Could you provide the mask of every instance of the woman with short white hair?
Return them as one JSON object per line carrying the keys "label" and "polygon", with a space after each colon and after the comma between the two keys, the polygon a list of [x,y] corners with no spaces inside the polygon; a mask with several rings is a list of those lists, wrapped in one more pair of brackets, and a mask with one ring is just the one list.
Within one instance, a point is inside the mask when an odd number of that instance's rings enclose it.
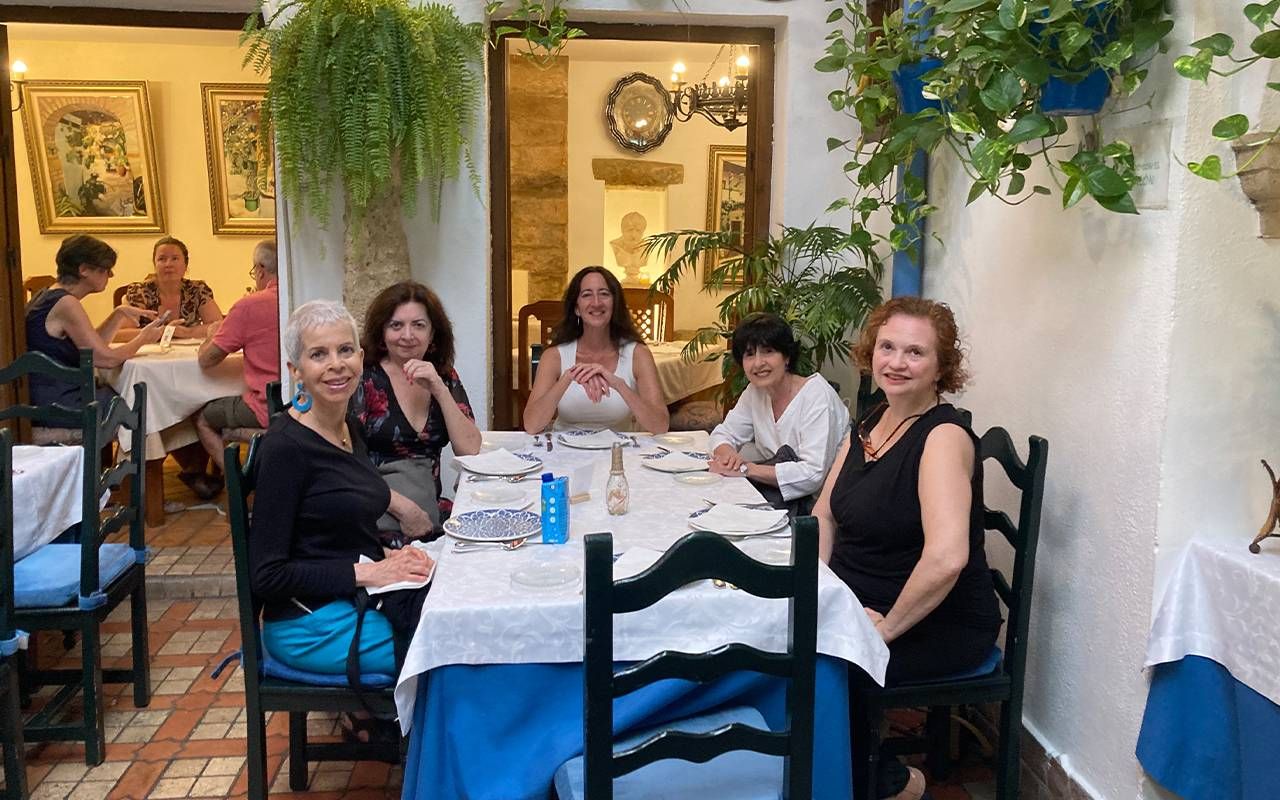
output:
{"label": "woman with short white hair", "polygon": [[[353,599],[359,587],[379,587],[403,581],[422,582],[428,577],[434,562],[417,548],[385,551],[379,542],[376,523],[390,505],[390,490],[370,462],[357,425],[347,425],[347,404],[355,391],[363,366],[356,322],[340,302],[310,301],[292,312],[282,339],[296,391],[289,412],[275,416],[260,443],[257,492],[249,540],[251,582],[255,594],[264,601],[263,645],[275,659],[297,669],[320,674],[344,674],[358,615]],[[365,612],[358,643],[361,674],[397,674],[391,622],[380,612],[371,608]]]}

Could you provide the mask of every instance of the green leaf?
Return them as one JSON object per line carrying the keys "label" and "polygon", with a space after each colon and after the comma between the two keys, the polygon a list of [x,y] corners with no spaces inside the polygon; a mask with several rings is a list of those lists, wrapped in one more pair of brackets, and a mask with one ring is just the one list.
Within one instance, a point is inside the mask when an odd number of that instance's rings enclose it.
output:
{"label": "green leaf", "polygon": [[1116,196],[1127,193],[1130,188],[1129,183],[1111,167],[1103,165],[1098,165],[1086,171],[1084,180],[1085,186],[1089,193],[1095,196]]}
{"label": "green leaf", "polygon": [[966,201],[966,205],[969,205],[976,201],[981,195],[987,191],[987,184],[983,181],[979,180],[974,182],[969,191],[968,196]]}
{"label": "green leaf", "polygon": [[1130,193],[1117,196],[1095,196],[1095,201],[1104,208],[1112,212],[1128,214],[1139,214]]}
{"label": "green leaf", "polygon": [[1133,44],[1135,52],[1141,53],[1156,45],[1170,33],[1175,25],[1173,19],[1164,19],[1153,24],[1137,23],[1133,35]]}
{"label": "green leaf", "polygon": [[1016,30],[1024,24],[1027,14],[1027,7],[1026,0],[1001,0],[998,11],[998,17],[1002,26],[1008,30]]}
{"label": "green leaf", "polygon": [[1205,158],[1203,162],[1188,162],[1187,167],[1192,173],[1202,178],[1215,181],[1221,180],[1222,174],[1221,159],[1216,155],[1211,155]]}
{"label": "green leaf", "polygon": [[1226,141],[1237,139],[1248,131],[1250,123],[1248,117],[1242,114],[1233,114],[1218,121],[1212,128],[1212,134],[1215,138]]}
{"label": "green leaf", "polygon": [[1036,139],[1047,137],[1053,132],[1053,126],[1049,119],[1043,114],[1036,113],[1018,119],[1007,135],[1008,141],[1014,144],[1019,144]]}
{"label": "green leaf", "polygon": [[1006,196],[1014,196],[1020,194],[1023,190],[1025,186],[1025,176],[1021,173],[1015,173],[1010,177],[1006,191]]}
{"label": "green leaf", "polygon": [[1230,54],[1234,47],[1234,39],[1225,33],[1216,33],[1208,37],[1203,38],[1191,43],[1190,46],[1198,50],[1203,49],[1208,50],[1216,56],[1226,56]]}
{"label": "green leaf", "polygon": [[1074,23],[1069,25],[1059,39],[1059,47],[1065,59],[1070,59],[1082,48],[1092,41],[1094,32],[1080,24]]}
{"label": "green leaf", "polygon": [[984,180],[994,183],[998,180],[1004,160],[1012,146],[999,140],[981,139],[972,148],[971,163],[974,168]]}
{"label": "green leaf", "polygon": [[1243,12],[1247,19],[1251,22],[1260,30],[1264,30],[1274,17],[1277,8],[1280,8],[1280,3],[1273,1],[1265,4],[1253,3],[1245,5]]}
{"label": "green leaf", "polygon": [[1044,22],[1049,23],[1053,22],[1065,16],[1073,10],[1073,0],[1051,0],[1047,13],[1044,17]]}
{"label": "green leaf", "polygon": [[843,140],[833,137],[829,137],[826,141],[827,151],[831,152],[846,145],[848,140]]}
{"label": "green leaf", "polygon": [[1069,179],[1063,188],[1062,201],[1064,209],[1070,208],[1080,202],[1088,193],[1081,178],[1074,178]]}
{"label": "green leaf", "polygon": [[1211,51],[1203,50],[1195,56],[1179,56],[1174,63],[1175,71],[1185,78],[1206,82],[1212,66],[1212,60]]}
{"label": "green leaf", "polygon": [[1032,164],[1032,160],[1029,155],[1022,153],[1014,153],[1010,160],[1011,165],[1018,170],[1026,170],[1030,168]]}
{"label": "green leaf", "polygon": [[996,74],[979,93],[980,100],[984,106],[999,116],[1006,116],[1023,99],[1023,91],[1021,82],[1016,74],[1009,70],[1002,70]]}
{"label": "green leaf", "polygon": [[814,64],[815,71],[827,73],[836,72],[844,69],[846,56],[827,55]]}
{"label": "green leaf", "polygon": [[953,13],[971,10],[986,5],[990,4],[993,0],[951,0],[939,9],[942,13]]}
{"label": "green leaf", "polygon": [[1270,82],[1266,84],[1267,88],[1276,91],[1280,91],[1280,82]]}
{"label": "green leaf", "polygon": [[844,13],[842,8],[836,7],[829,15],[826,21],[827,25],[833,23],[842,18]]}
{"label": "green leaf", "polygon": [[1012,67],[1016,74],[1030,85],[1037,86],[1046,82],[1050,76],[1051,67],[1048,61],[1042,58],[1037,57],[1021,60]]}
{"label": "green leaf", "polygon": [[980,124],[976,115],[972,112],[965,111],[952,113],[947,115],[949,125],[954,130],[960,133],[967,134],[976,135],[981,132]]}
{"label": "green leaf", "polygon": [[1050,189],[1042,185],[1036,185],[1032,187],[1033,193],[1043,195],[1050,195],[1051,193]]}
{"label": "green leaf", "polygon": [[1260,35],[1253,40],[1250,45],[1251,49],[1256,53],[1264,57],[1273,59],[1280,58],[1280,29],[1275,29],[1266,32]]}

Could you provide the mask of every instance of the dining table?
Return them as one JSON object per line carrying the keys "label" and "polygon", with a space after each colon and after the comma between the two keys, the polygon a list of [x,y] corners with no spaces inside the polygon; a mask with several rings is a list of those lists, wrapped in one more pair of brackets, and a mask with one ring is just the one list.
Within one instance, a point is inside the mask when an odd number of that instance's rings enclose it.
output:
{"label": "dining table", "polygon": [[[539,510],[542,471],[570,477],[570,495],[589,495],[569,506],[569,537],[565,544],[544,544],[536,539],[511,549],[492,544],[460,545],[445,537],[431,546],[439,562],[394,692],[400,723],[410,742],[403,787],[403,798],[465,797],[474,800],[546,800],[558,765],[582,751],[583,670],[583,538],[588,532],[611,531],[617,557],[643,556],[652,561],[691,530],[689,516],[717,503],[758,504],[764,499],[746,479],[698,477],[695,482],[641,465],[667,450],[704,455],[709,435],[700,431],[652,437],[636,433],[621,452],[631,500],[626,515],[609,516],[604,501],[611,451],[575,449],[564,434],[531,436],[521,432],[485,432],[485,448],[500,448],[541,462],[528,478],[515,482],[461,479],[454,504],[453,518],[484,509],[496,486],[520,491],[508,506]],[[705,580],[676,590],[650,608],[615,618],[614,657],[621,663],[640,661],[663,650],[705,651],[735,641],[778,653],[787,649],[787,605]],[[817,695],[813,762],[816,797],[844,800],[852,793],[848,705],[848,670],[853,664],[882,684],[889,651],[850,589],[821,563],[819,580]],[[755,706],[773,730],[785,729],[785,680],[741,671],[704,685],[668,679],[615,701],[615,734],[620,735],[730,704]],[[742,538],[737,545],[750,556],[771,563],[790,563],[790,528],[784,525],[780,533]]]}
{"label": "dining table", "polygon": [[1280,548],[1267,540],[1257,555],[1248,551],[1248,535],[1238,541],[1192,540],[1183,550],[1159,602],[1152,622],[1145,663],[1152,677],[1136,750],[1140,764],[1157,783],[1187,800],[1275,798],[1280,781],[1280,763],[1275,756],[1275,743],[1280,740],[1280,616],[1273,605],[1280,596]]}
{"label": "dining table", "polygon": [[646,344],[654,358],[658,379],[664,403],[668,405],[723,383],[721,359],[716,356],[726,350],[722,344],[703,350],[694,360],[686,360],[683,356],[683,351],[688,341],[672,341],[668,342],[647,342]]}
{"label": "dining table", "polygon": [[51,542],[67,529],[81,521],[84,478],[84,449],[79,446],[36,446],[18,445],[12,449],[13,473],[13,557],[16,562]]}
{"label": "dining table", "polygon": [[[167,453],[197,441],[198,437],[191,417],[211,400],[221,397],[241,395],[246,389],[243,373],[243,354],[231,353],[219,364],[209,369],[201,368],[196,357],[201,340],[175,340],[166,349],[158,344],[143,345],[136,355],[114,369],[98,369],[99,376],[130,404],[134,402],[133,387],[140,382],[147,386],[146,431],[146,521],[149,526],[163,525],[165,521],[163,463]],[[123,451],[127,452],[131,446],[130,432],[121,428],[118,441]]]}

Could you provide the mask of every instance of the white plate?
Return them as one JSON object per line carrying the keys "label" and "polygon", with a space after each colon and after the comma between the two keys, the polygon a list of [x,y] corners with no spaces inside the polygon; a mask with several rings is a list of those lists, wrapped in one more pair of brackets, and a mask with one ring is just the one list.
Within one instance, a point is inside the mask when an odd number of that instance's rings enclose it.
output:
{"label": "white plate", "polygon": [[695,473],[709,470],[709,458],[708,454],[692,451],[682,451],[683,455],[701,462],[699,466],[691,466],[679,468],[672,468],[659,462],[668,453],[657,453],[641,456],[641,465],[647,468],[666,473]]}
{"label": "white plate", "polygon": [[720,482],[723,478],[721,475],[708,472],[690,472],[688,473],[680,473],[673,476],[675,481],[684,484],[694,486],[707,486]]}
{"label": "white plate", "polygon": [[711,509],[701,509],[690,514],[688,521],[689,527],[696,531],[708,531],[733,538],[754,536],[779,532],[788,528],[791,520],[785,516],[780,524],[769,528],[751,531],[717,531],[698,524],[698,518],[707,513]]}
{"label": "white plate", "polygon": [[461,461],[456,461],[457,465],[467,472],[483,476],[498,477],[509,477],[528,474],[540,470],[544,464],[537,456],[527,453],[513,453],[516,457],[529,463],[527,467],[513,471],[483,471],[472,467]]}
{"label": "white plate", "polygon": [[510,579],[513,586],[519,589],[537,591],[551,591],[566,587],[575,587],[581,580],[581,569],[575,564],[562,562],[558,563],[536,563],[514,570],[511,574]]}
{"label": "white plate", "polygon": [[[612,431],[598,430],[570,430],[560,432],[556,437],[557,441],[571,448],[591,450],[608,450],[616,443],[629,446],[634,443],[632,438]],[[607,441],[597,441],[596,438],[603,439],[599,434],[606,433],[613,433],[612,438]]]}
{"label": "white plate", "polygon": [[651,438],[656,442],[665,446],[673,448],[683,447],[693,443],[693,437],[685,434],[673,433],[665,433],[663,434],[653,435]]}
{"label": "white plate", "polygon": [[506,509],[523,510],[533,505],[534,499],[530,498],[525,492],[515,486],[506,485],[497,487],[485,487],[472,492],[471,499],[478,509]]}

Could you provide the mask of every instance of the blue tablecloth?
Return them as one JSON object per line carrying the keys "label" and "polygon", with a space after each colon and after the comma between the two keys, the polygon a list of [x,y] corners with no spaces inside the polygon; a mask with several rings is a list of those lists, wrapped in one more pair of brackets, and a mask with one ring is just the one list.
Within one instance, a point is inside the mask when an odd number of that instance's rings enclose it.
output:
{"label": "blue tablecloth", "polygon": [[[516,664],[512,665],[448,666],[435,669],[420,678],[402,795],[407,800],[547,800],[556,767],[582,751],[583,670],[581,664]],[[615,734],[684,717],[726,704],[749,705],[759,709],[772,729],[781,730],[785,723],[785,681],[753,673],[736,673],[704,686],[676,679],[657,683],[615,701]],[[814,796],[826,800],[850,800],[852,793],[848,709],[847,662],[819,655],[817,673],[814,764]]]}
{"label": "blue tablecloth", "polygon": [[1188,656],[1176,661],[1153,666],[1152,680],[1137,746],[1137,757],[1148,774],[1162,786],[1188,800],[1253,800],[1280,797],[1280,707],[1235,679],[1224,666],[1206,657]]}

